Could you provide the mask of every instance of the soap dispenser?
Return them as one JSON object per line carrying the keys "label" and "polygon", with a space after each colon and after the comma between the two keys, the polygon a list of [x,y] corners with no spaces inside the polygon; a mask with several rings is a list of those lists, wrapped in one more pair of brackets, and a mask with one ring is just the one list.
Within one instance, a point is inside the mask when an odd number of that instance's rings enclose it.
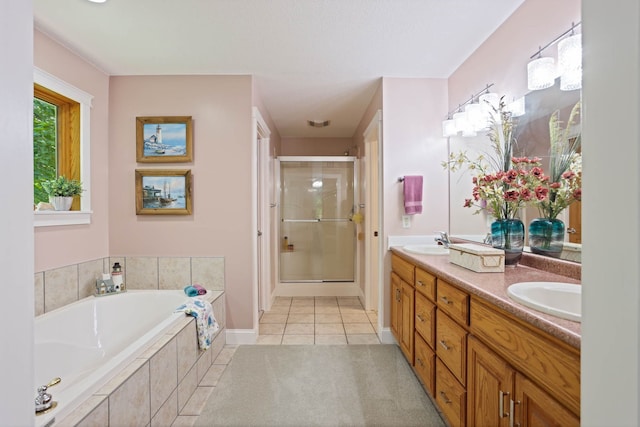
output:
{"label": "soap dispenser", "polygon": [[125,290],[125,286],[123,280],[123,276],[122,269],[119,263],[120,262],[115,262],[112,270],[111,277],[113,281],[115,288],[116,292],[120,292]]}

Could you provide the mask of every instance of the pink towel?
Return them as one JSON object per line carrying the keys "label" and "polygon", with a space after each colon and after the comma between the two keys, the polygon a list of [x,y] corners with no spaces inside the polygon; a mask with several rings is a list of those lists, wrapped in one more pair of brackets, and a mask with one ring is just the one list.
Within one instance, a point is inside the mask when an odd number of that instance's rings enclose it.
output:
{"label": "pink towel", "polygon": [[410,215],[422,213],[422,193],[423,177],[418,175],[419,176],[405,176],[403,181],[404,201],[405,214]]}
{"label": "pink towel", "polygon": [[207,293],[206,289],[200,285],[198,284],[194,284],[192,285],[197,291],[198,295],[203,295]]}

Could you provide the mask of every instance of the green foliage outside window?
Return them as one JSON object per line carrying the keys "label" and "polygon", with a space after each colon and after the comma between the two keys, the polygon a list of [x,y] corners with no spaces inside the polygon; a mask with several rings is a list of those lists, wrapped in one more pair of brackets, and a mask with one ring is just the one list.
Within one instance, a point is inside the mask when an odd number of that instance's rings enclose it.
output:
{"label": "green foliage outside window", "polygon": [[41,202],[48,202],[48,195],[42,185],[43,181],[51,180],[57,178],[57,157],[56,153],[57,145],[57,107],[54,105],[36,98],[34,98],[33,109],[34,120],[33,125],[34,170],[34,204]]}

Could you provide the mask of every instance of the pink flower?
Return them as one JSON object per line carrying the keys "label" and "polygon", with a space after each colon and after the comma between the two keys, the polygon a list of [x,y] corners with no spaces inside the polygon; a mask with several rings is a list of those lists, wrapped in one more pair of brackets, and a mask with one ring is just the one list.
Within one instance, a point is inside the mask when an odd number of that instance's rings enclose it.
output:
{"label": "pink flower", "polygon": [[553,189],[557,189],[561,187],[561,184],[557,182],[556,182],[549,184],[549,187]]}
{"label": "pink flower", "polygon": [[547,196],[549,191],[548,188],[541,186],[537,186],[535,189],[535,193],[536,197],[538,200],[542,200],[546,199]]}
{"label": "pink flower", "polygon": [[582,191],[581,188],[578,188],[574,190],[573,194],[573,198],[579,201],[581,200],[581,195]]}
{"label": "pink flower", "polygon": [[570,180],[576,176],[575,172],[571,170],[567,170],[569,171],[565,171],[562,175],[562,178]]}
{"label": "pink flower", "polygon": [[513,202],[518,201],[520,195],[519,191],[514,189],[512,189],[505,191],[504,198],[506,201]]}

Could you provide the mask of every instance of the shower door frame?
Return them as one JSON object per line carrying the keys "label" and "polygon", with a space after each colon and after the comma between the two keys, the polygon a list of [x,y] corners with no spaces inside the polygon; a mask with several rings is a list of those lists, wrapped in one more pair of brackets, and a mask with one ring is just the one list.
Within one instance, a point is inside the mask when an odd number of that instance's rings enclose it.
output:
{"label": "shower door frame", "polygon": [[[353,262],[354,274],[353,281],[324,281],[320,280],[290,281],[282,282],[280,276],[280,250],[278,245],[271,245],[277,249],[278,262],[276,264],[277,283],[275,295],[280,296],[363,296],[359,286],[359,270],[356,265],[360,255],[357,240],[357,227],[354,226],[353,237],[354,249]],[[358,163],[356,156],[278,156],[277,161],[277,182],[278,228],[277,235],[274,240],[279,242],[282,224],[281,175],[281,163],[286,162],[338,162],[353,163],[353,202],[352,209],[356,209],[359,195]]]}

